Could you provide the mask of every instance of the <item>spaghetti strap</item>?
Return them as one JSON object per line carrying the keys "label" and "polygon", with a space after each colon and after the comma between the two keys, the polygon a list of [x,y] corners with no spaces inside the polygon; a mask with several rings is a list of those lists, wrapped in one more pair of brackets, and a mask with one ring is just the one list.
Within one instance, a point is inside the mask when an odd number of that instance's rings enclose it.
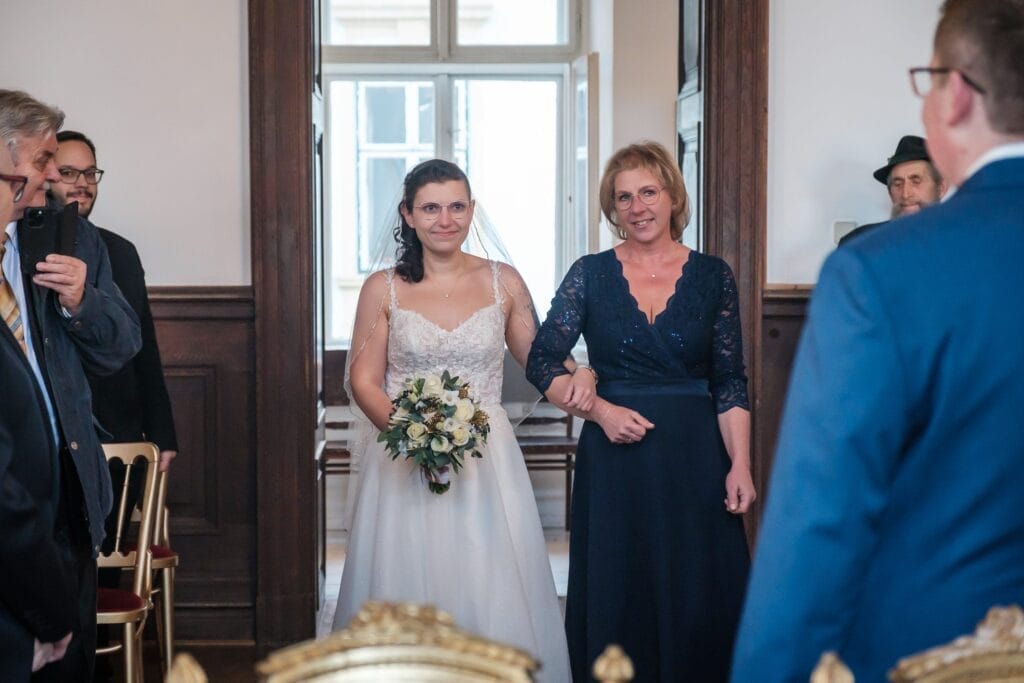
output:
{"label": "spaghetti strap", "polygon": [[398,308],[398,304],[397,295],[394,284],[395,271],[394,268],[390,268],[384,271],[385,280],[386,280],[388,288],[388,294],[390,306],[388,307],[392,310]]}
{"label": "spaghetti strap", "polygon": [[501,265],[500,262],[493,260],[488,260],[492,273],[492,292],[495,303],[501,306],[503,303],[503,299],[501,295],[501,291],[499,278],[499,274]]}

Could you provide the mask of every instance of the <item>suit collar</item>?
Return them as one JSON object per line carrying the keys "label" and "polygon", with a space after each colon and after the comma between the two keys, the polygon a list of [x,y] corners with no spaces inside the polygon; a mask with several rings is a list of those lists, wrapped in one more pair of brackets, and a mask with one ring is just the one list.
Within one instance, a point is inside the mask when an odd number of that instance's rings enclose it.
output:
{"label": "suit collar", "polygon": [[1006,156],[1000,158],[996,158],[978,168],[957,191],[956,195],[978,190],[999,187],[1024,186],[1024,156]]}

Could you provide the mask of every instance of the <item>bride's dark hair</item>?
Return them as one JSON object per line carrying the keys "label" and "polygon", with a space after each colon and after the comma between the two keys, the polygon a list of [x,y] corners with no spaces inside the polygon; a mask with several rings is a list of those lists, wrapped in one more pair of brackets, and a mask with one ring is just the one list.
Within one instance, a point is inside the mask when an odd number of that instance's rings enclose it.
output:
{"label": "bride's dark hair", "polygon": [[[403,185],[403,198],[399,204],[412,214],[414,198],[419,189],[428,183],[441,183],[451,181],[461,181],[465,184],[468,195],[467,199],[472,199],[470,184],[466,175],[456,164],[440,159],[432,159],[419,163],[405,177]],[[394,238],[399,243],[395,271],[406,282],[420,282],[424,276],[422,244],[415,232],[399,211],[399,222],[394,229]]]}

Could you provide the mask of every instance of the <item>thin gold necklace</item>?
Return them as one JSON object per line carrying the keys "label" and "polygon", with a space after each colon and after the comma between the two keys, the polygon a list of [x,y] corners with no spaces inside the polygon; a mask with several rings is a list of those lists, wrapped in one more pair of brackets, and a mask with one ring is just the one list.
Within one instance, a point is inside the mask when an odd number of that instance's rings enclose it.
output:
{"label": "thin gold necklace", "polygon": [[452,284],[449,288],[447,292],[443,291],[438,282],[437,288],[441,293],[444,299],[450,299],[450,294],[454,291],[466,269],[465,268],[465,261],[462,261],[462,264],[459,270],[458,274],[455,278]]}

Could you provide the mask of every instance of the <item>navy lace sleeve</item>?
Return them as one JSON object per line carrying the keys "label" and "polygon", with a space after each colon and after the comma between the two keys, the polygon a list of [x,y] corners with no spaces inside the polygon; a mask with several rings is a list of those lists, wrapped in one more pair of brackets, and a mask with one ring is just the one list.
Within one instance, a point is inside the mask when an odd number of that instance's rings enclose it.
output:
{"label": "navy lace sleeve", "polygon": [[542,392],[546,392],[555,377],[569,374],[563,363],[580,337],[584,325],[585,311],[586,270],[583,259],[579,259],[572,265],[555,294],[549,311],[535,338],[530,350],[526,371],[528,380]]}
{"label": "navy lace sleeve", "polygon": [[712,348],[712,371],[710,379],[710,389],[716,404],[717,413],[722,413],[734,407],[739,407],[749,410],[747,383],[743,360],[742,337],[738,298],[736,284],[732,271],[723,260],[722,265],[720,306],[713,325]]}

